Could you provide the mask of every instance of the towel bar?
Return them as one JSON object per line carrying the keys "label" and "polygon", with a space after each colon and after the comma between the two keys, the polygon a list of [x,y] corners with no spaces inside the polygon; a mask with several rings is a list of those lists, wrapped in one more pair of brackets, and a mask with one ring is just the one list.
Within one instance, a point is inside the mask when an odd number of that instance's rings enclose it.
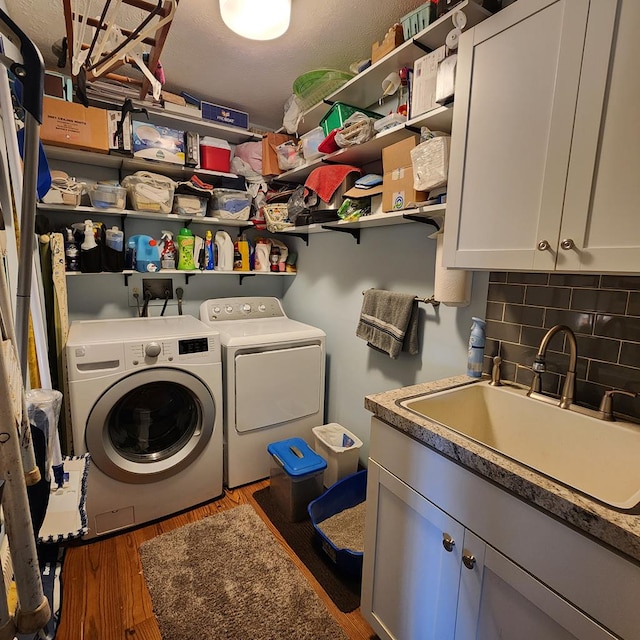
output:
{"label": "towel bar", "polygon": [[[415,297],[416,301],[423,303],[430,304],[435,308],[436,308],[440,305],[440,301],[436,300],[434,296],[433,295],[428,298],[421,298],[417,296]],[[366,291],[362,291],[362,295],[364,295]]]}

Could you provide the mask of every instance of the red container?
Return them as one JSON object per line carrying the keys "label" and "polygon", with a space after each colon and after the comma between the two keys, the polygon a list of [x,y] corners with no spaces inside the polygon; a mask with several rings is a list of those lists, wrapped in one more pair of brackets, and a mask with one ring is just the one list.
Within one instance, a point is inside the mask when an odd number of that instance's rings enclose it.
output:
{"label": "red container", "polygon": [[224,172],[228,173],[230,171],[231,151],[229,144],[225,140],[209,137],[202,137],[200,144],[200,167],[203,169]]}

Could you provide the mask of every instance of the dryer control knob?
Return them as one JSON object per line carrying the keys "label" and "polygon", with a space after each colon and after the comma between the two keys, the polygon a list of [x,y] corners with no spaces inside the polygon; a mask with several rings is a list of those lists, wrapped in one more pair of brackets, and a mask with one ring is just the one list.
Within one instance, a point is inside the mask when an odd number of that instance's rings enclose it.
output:
{"label": "dryer control knob", "polygon": [[225,312],[230,314],[231,313],[233,312],[233,306],[231,305],[226,305],[225,308]]}
{"label": "dryer control knob", "polygon": [[251,305],[247,303],[241,305],[241,311],[245,313],[249,313],[251,310]]}
{"label": "dryer control knob", "polygon": [[151,342],[145,346],[145,354],[146,356],[154,358],[159,356],[162,350],[161,345],[156,342]]}
{"label": "dryer control knob", "polygon": [[262,303],[260,305],[259,303],[258,310],[261,312],[265,312],[266,310],[266,305]]}

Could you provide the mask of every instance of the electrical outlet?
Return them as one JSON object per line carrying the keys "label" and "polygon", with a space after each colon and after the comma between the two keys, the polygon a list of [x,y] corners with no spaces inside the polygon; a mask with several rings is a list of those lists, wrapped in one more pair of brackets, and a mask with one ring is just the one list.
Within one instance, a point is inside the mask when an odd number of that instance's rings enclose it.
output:
{"label": "electrical outlet", "polygon": [[142,281],[143,297],[150,295],[150,300],[158,300],[173,299],[173,282],[171,278],[143,278]]}

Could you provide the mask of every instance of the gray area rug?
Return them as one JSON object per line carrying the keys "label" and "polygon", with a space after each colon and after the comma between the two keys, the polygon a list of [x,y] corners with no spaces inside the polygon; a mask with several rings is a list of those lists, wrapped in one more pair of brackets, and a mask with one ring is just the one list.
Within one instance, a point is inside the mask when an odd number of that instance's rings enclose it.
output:
{"label": "gray area rug", "polygon": [[142,544],[140,550],[143,571],[163,639],[169,640],[348,640],[345,634],[302,574],[261,519],[250,505],[242,505],[161,535]]}

